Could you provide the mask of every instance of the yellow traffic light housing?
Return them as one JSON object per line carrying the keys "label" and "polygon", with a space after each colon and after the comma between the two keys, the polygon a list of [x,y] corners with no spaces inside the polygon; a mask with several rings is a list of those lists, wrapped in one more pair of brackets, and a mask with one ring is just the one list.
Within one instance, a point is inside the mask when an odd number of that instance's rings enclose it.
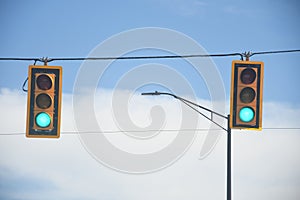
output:
{"label": "yellow traffic light housing", "polygon": [[26,137],[43,138],[60,138],[60,128],[61,110],[62,88],[62,66],[42,66],[30,65],[28,73],[28,89],[27,110],[26,133]]}
{"label": "yellow traffic light housing", "polygon": [[248,61],[233,61],[232,64],[231,90],[230,107],[230,128],[261,130],[262,126],[262,108],[263,74],[264,62]]}

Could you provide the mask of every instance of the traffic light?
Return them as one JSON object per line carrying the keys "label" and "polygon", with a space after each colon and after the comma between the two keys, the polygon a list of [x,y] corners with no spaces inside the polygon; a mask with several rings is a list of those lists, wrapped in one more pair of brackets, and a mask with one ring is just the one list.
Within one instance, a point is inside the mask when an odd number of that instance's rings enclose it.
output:
{"label": "traffic light", "polygon": [[30,65],[28,73],[28,89],[27,110],[26,133],[26,137],[43,138],[60,138],[60,125],[61,109],[62,87],[62,66],[42,66]]}
{"label": "traffic light", "polygon": [[264,64],[263,62],[247,61],[233,61],[232,64],[231,90],[230,109],[230,128],[246,129],[250,129],[261,130],[262,126],[262,105],[263,83],[263,72]]}

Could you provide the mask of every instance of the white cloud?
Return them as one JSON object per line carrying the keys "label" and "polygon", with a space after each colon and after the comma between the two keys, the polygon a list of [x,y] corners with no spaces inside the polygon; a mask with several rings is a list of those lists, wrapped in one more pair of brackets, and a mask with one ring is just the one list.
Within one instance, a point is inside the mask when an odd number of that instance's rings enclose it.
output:
{"label": "white cloud", "polygon": [[[226,188],[226,133],[221,132],[222,136],[212,153],[202,161],[198,159],[201,146],[205,138],[205,132],[198,132],[196,139],[185,155],[172,165],[158,172],[141,175],[133,175],[117,172],[102,165],[90,156],[83,147],[77,134],[66,134],[66,132],[75,130],[73,117],[72,96],[64,93],[63,101],[62,124],[62,134],[60,139],[27,139],[24,135],[0,136],[0,186],[0,197],[11,199],[15,197],[21,199],[147,199],[224,199]],[[238,199],[296,199],[300,195],[298,189],[300,185],[300,160],[299,156],[300,144],[300,137],[299,130],[278,130],[272,129],[259,132],[233,130],[233,198]],[[129,104],[129,114],[135,125],[143,127],[151,124],[150,111],[154,105],[159,105],[164,109],[166,120],[164,124],[164,129],[178,129],[180,121],[181,104],[167,97],[157,98],[149,98],[133,96]],[[0,94],[0,117],[1,123],[0,134],[7,133],[21,133],[25,132],[26,94],[16,91],[1,89]],[[283,105],[267,101],[264,105],[264,127],[299,127],[300,108],[294,108],[290,105]],[[163,147],[165,142],[171,142],[177,132],[162,132],[158,137],[142,140],[135,140],[121,133],[115,133],[111,141],[116,145],[120,145],[123,141],[123,149],[134,152],[138,150],[145,153]],[[97,102],[95,106],[96,114],[104,130],[119,130],[114,123],[109,97],[111,91],[102,91],[103,96],[96,96]],[[208,127],[210,123],[201,118],[200,128]],[[210,106],[209,102],[198,100],[202,104]],[[88,121],[90,116],[85,116]],[[29,187],[31,185],[40,187]]]}

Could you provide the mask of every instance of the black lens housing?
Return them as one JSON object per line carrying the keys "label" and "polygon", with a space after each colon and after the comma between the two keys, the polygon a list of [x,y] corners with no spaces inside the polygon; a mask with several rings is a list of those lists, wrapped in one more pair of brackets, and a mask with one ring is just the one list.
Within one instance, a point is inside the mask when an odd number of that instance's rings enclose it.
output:
{"label": "black lens housing", "polygon": [[43,74],[39,76],[38,76],[36,81],[37,85],[38,88],[42,90],[48,90],[52,88],[52,81],[50,77],[47,75]]}
{"label": "black lens housing", "polygon": [[242,83],[246,84],[250,84],[254,82],[256,78],[256,72],[251,68],[247,68],[242,71],[240,76],[241,76],[240,78]]}
{"label": "black lens housing", "polygon": [[40,108],[45,109],[49,108],[52,104],[52,100],[50,96],[49,95],[45,93],[40,93],[42,94],[37,95],[36,100],[36,105]]}

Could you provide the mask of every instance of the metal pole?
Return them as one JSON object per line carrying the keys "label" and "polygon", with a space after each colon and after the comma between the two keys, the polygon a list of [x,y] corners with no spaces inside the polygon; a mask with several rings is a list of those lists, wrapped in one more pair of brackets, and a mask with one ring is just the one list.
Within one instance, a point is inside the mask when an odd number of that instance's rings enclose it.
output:
{"label": "metal pole", "polygon": [[227,200],[231,200],[231,134],[230,121],[229,123],[230,119],[230,115],[228,115],[227,122]]}

